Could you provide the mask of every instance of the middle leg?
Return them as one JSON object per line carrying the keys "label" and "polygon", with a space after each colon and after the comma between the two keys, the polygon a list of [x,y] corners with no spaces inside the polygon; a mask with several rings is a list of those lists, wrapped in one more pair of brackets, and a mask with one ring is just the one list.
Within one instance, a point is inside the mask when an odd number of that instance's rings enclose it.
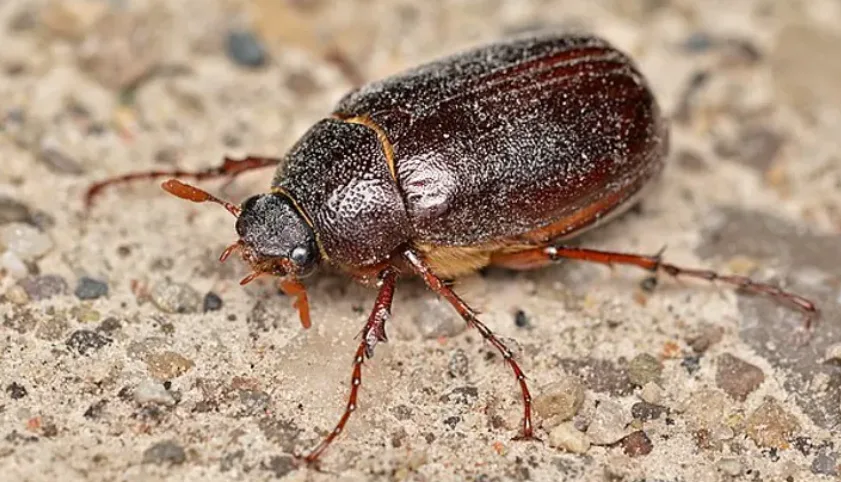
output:
{"label": "middle leg", "polygon": [[524,406],[524,413],[522,431],[516,439],[527,440],[535,440],[531,415],[532,407],[532,399],[526,381],[525,375],[511,352],[499,338],[483,323],[476,317],[476,312],[459,297],[443,280],[433,273],[431,269],[413,249],[407,249],[403,252],[403,256],[415,273],[419,275],[430,289],[447,300],[457,311],[470,327],[475,327],[486,341],[500,352],[504,360],[511,368],[520,387]]}

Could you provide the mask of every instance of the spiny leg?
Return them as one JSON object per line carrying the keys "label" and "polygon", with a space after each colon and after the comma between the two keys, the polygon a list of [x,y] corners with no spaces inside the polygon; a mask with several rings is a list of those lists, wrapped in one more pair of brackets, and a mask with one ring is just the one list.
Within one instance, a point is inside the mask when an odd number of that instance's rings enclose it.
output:
{"label": "spiny leg", "polygon": [[222,165],[215,167],[197,171],[169,170],[154,170],[142,172],[136,172],[111,178],[92,184],[88,189],[84,198],[86,209],[90,209],[95,198],[107,187],[115,185],[124,184],[140,180],[148,180],[165,177],[184,178],[189,178],[199,181],[225,177],[234,178],[248,171],[277,165],[281,159],[250,156],[239,160],[226,157]]}
{"label": "spiny leg", "polygon": [[344,412],[336,426],[303,460],[308,464],[314,463],[334,440],[343,430],[351,415],[357,409],[357,399],[362,377],[362,365],[367,354],[373,355],[373,342],[379,334],[384,333],[384,326],[390,315],[397,273],[393,268],[386,268],[381,275],[381,286],[373,308],[368,320],[362,331],[362,339],[354,355],[350,395]]}
{"label": "spiny leg", "polygon": [[519,252],[494,255],[491,261],[494,265],[512,268],[536,268],[564,258],[581,260],[603,264],[610,266],[615,264],[636,266],[654,273],[661,271],[673,277],[687,277],[705,280],[711,282],[723,282],[752,293],[768,296],[779,302],[792,305],[805,314],[804,326],[806,330],[811,328],[812,320],[820,314],[814,302],[770,284],[757,282],[745,276],[733,275],[725,275],[709,270],[685,268],[662,262],[662,252],[652,256],[606,251],[576,247],[554,246],[545,246]]}
{"label": "spiny leg", "polygon": [[411,249],[407,249],[402,254],[412,268],[424,281],[427,286],[437,294],[445,298],[457,311],[469,326],[476,328],[485,340],[500,352],[505,362],[509,364],[519,384],[522,394],[524,409],[524,414],[522,432],[516,439],[530,440],[535,438],[533,432],[533,425],[531,417],[532,403],[532,398],[526,382],[526,378],[518,363],[513,359],[513,354],[497,336],[485,325],[478,318],[475,311],[468,305],[440,278],[434,274],[426,263]]}

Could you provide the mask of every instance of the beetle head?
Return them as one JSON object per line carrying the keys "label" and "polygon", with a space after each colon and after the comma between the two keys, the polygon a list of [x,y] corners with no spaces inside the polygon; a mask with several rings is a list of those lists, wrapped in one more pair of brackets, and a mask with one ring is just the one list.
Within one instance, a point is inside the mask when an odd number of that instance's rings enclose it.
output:
{"label": "beetle head", "polygon": [[224,251],[219,260],[224,261],[235,251],[239,251],[243,259],[252,267],[252,273],[240,282],[246,284],[261,275],[268,274],[294,281],[311,273],[321,259],[313,230],[292,200],[287,196],[281,193],[260,194],[247,199],[240,207],[222,200],[202,190],[175,180],[164,182],[162,187],[175,196],[195,202],[212,202],[222,205],[237,218],[236,229],[240,239]]}
{"label": "beetle head", "polygon": [[243,258],[250,263],[256,273],[266,273],[282,276],[292,275],[296,277],[301,277],[309,274],[319,261],[319,252],[313,231],[292,201],[286,195],[273,193],[253,196],[245,201],[236,223],[236,230],[240,237],[238,244]]}

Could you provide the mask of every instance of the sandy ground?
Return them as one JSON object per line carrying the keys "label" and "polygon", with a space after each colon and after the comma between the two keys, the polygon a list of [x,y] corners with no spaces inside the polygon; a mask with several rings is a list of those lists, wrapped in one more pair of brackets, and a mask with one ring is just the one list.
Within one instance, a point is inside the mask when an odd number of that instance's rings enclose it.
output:
{"label": "sandy ground", "polygon": [[[802,481],[836,479],[841,445],[841,94],[841,3],[836,1],[704,0],[438,1],[69,1],[0,1],[0,409],[0,480],[419,480]],[[461,48],[531,28],[572,26],[596,31],[636,57],[673,122],[673,147],[664,178],[636,210],[581,240],[586,246],[653,253],[666,244],[668,261],[746,275],[783,285],[816,301],[824,312],[808,344],[797,344],[800,313],[759,297],[743,296],[726,287],[662,279],[653,294],[642,290],[643,272],[570,263],[531,273],[492,271],[460,281],[457,289],[481,311],[485,322],[513,345],[539,402],[539,442],[514,442],[521,413],[518,387],[498,356],[417,281],[405,281],[398,289],[388,343],[378,347],[374,361],[365,364],[359,410],[317,471],[297,468],[290,454],[306,452],[334,425],[345,403],[353,349],[375,293],[328,272],[309,281],[315,327],[302,331],[291,303],[268,283],[238,286],[247,269],[237,260],[220,265],[217,254],[236,237],[225,210],[174,200],[151,183],[109,191],[86,219],[80,199],[89,182],[136,169],[213,166],[225,155],[280,155],[359,78],[374,79]],[[223,192],[234,201],[267,189],[271,172],[248,174]]]}

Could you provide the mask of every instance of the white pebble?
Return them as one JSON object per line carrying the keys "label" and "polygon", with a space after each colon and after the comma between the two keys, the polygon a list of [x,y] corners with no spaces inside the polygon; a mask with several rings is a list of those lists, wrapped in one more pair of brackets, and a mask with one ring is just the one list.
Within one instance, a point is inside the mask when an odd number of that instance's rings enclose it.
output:
{"label": "white pebble", "polygon": [[549,442],[550,446],[562,449],[572,453],[585,453],[590,447],[591,443],[588,435],[576,429],[573,423],[569,422],[565,422],[552,429],[549,435]]}
{"label": "white pebble", "polygon": [[742,465],[738,459],[726,457],[719,460],[716,464],[717,468],[723,473],[734,477],[740,475],[742,471]]}
{"label": "white pebble", "polygon": [[655,405],[659,405],[662,399],[662,388],[654,382],[647,382],[643,387],[640,393],[640,398],[647,403]]}
{"label": "white pebble", "polygon": [[169,391],[167,391],[161,383],[150,380],[146,380],[138,385],[134,392],[134,397],[135,401],[141,404],[149,403],[170,406],[175,404],[175,400]]}
{"label": "white pebble", "polygon": [[53,248],[53,243],[49,236],[34,227],[24,223],[11,223],[4,226],[0,227],[0,244],[6,247],[7,250],[12,252],[18,256],[21,260],[34,260],[42,256],[48,252]]}
{"label": "white pebble", "polygon": [[603,401],[596,409],[593,419],[588,428],[587,433],[593,445],[609,445],[617,442],[627,435],[626,425],[631,421],[630,413],[626,412],[622,406],[617,403],[610,401]]}
{"label": "white pebble", "polygon": [[5,251],[0,257],[0,267],[1,267],[14,278],[24,278],[28,273],[27,267],[25,264],[16,254],[11,251]]}

